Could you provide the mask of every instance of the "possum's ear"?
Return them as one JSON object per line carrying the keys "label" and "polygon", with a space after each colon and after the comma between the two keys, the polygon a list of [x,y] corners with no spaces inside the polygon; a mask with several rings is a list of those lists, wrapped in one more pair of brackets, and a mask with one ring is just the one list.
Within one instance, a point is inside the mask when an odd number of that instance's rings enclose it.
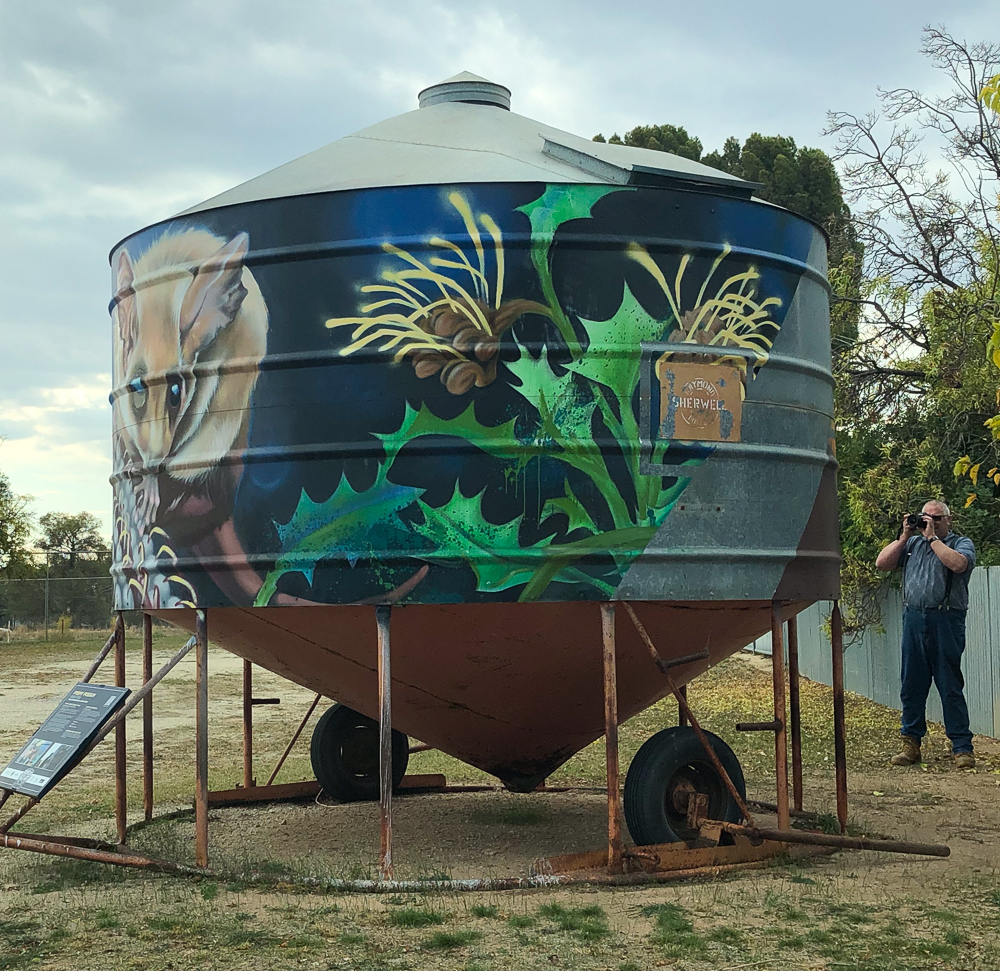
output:
{"label": "possum's ear", "polygon": [[243,262],[248,250],[248,234],[240,233],[197,267],[180,309],[179,326],[181,345],[186,357],[191,360],[194,354],[211,343],[222,329],[232,322],[239,311],[247,292],[242,283]]}
{"label": "possum's ear", "polygon": [[134,272],[132,263],[127,250],[122,249],[118,258],[115,301],[115,313],[117,321],[119,345],[123,360],[127,360],[137,340],[137,314],[134,288]]}

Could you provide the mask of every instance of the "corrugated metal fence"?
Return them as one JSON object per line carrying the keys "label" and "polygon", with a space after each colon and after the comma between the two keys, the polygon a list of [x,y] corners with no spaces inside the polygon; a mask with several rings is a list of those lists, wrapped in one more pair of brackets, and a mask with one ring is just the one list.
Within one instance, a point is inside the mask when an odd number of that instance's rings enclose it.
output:
{"label": "corrugated metal fence", "polygon": [[[1000,738],[1000,567],[976,568],[970,580],[970,601],[967,619],[967,644],[963,662],[971,724],[973,732]],[[847,689],[887,706],[899,709],[901,621],[902,601],[900,591],[887,589],[881,597],[883,634],[871,629],[849,642],[844,652],[845,684]],[[828,622],[832,605],[821,601],[798,615],[800,670],[804,677],[829,685],[832,679]],[[932,689],[928,704],[928,718],[941,722],[941,706],[936,690]],[[770,633],[749,645],[747,649],[770,655]]]}

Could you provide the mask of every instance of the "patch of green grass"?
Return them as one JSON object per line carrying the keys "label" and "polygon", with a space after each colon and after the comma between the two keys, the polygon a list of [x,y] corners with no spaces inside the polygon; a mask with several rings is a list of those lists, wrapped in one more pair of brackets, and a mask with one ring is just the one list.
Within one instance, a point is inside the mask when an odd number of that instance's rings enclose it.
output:
{"label": "patch of green grass", "polygon": [[32,919],[26,920],[0,918],[0,970],[10,971],[36,965],[47,957],[51,952],[50,943],[43,931],[40,922]]}
{"label": "patch of green grass", "polygon": [[69,890],[95,884],[105,886],[110,883],[122,883],[130,876],[124,868],[89,861],[66,858],[58,858],[34,868],[37,881],[32,888],[32,893],[39,894]]}
{"label": "patch of green grass", "polygon": [[545,806],[537,802],[533,803],[519,800],[511,800],[477,808],[471,814],[472,821],[481,825],[495,825],[524,826],[537,825],[549,819],[550,815]]}
{"label": "patch of green grass", "polygon": [[478,931],[468,930],[459,930],[457,931],[437,931],[423,942],[423,948],[430,950],[449,950],[465,946],[482,938],[482,934]]}
{"label": "patch of green grass", "polygon": [[707,946],[706,941],[694,931],[693,924],[682,907],[667,903],[643,906],[640,911],[643,915],[654,918],[655,929],[651,941],[662,948],[669,957],[696,957],[706,952]]}
{"label": "patch of green grass", "polygon": [[539,915],[553,922],[558,930],[575,935],[585,941],[592,942],[607,936],[610,932],[605,913],[599,905],[574,908],[568,908],[556,903],[541,905],[538,910]]}
{"label": "patch of green grass", "polygon": [[526,915],[513,915],[508,918],[508,923],[512,928],[519,929],[525,929],[534,927],[536,922],[533,917]]}
{"label": "patch of green grass", "polygon": [[831,905],[826,908],[826,913],[837,918],[843,923],[851,926],[855,925],[871,923],[872,919],[871,915],[857,905],[853,904],[836,903]]}
{"label": "patch of green grass", "polygon": [[277,946],[283,943],[282,939],[266,931],[247,928],[242,926],[235,926],[227,929],[220,935],[220,942],[227,947],[236,948],[257,947],[261,948]]}
{"label": "patch of green grass", "polygon": [[443,924],[446,919],[444,915],[436,911],[422,908],[404,908],[397,911],[393,911],[388,914],[388,920],[391,925],[404,928],[417,928]]}
{"label": "patch of green grass", "polygon": [[99,929],[117,929],[122,925],[118,914],[109,908],[104,907],[94,911],[93,918],[94,926]]}
{"label": "patch of green grass", "polygon": [[176,931],[184,931],[191,923],[179,915],[173,915],[157,916],[153,915],[147,917],[146,924],[149,929],[157,932],[172,933]]}
{"label": "patch of green grass", "polygon": [[477,904],[470,907],[470,912],[473,917],[482,918],[496,918],[499,914],[499,909],[497,905],[491,905]]}
{"label": "patch of green grass", "polygon": [[918,948],[925,953],[934,957],[951,959],[957,957],[958,953],[957,948],[951,944],[934,941],[922,941]]}
{"label": "patch of green grass", "polygon": [[202,898],[207,901],[210,901],[218,897],[219,889],[216,883],[210,882],[200,884],[199,891]]}
{"label": "patch of green grass", "polygon": [[960,917],[956,912],[935,907],[923,905],[919,909],[928,919],[947,924],[954,924],[960,922]]}
{"label": "patch of green grass", "polygon": [[706,940],[723,945],[740,946],[744,943],[744,936],[740,932],[733,928],[728,926],[718,926],[705,935]]}
{"label": "patch of green grass", "polygon": [[368,940],[367,935],[354,931],[345,931],[340,934],[338,938],[338,943],[345,945],[356,945],[363,944]]}

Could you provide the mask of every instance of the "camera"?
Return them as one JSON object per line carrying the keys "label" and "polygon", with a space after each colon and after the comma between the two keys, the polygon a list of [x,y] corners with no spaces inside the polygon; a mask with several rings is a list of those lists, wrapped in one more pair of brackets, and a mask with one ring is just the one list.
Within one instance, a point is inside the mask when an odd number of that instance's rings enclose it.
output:
{"label": "camera", "polygon": [[908,514],[906,520],[907,524],[910,528],[922,531],[925,527],[926,523],[926,519],[923,515],[915,514]]}

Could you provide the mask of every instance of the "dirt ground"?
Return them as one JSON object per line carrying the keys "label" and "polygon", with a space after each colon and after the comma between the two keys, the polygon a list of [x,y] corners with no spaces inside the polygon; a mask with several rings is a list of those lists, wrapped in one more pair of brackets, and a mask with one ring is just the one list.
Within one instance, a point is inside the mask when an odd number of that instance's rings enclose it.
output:
{"label": "dirt ground", "polygon": [[[253,968],[533,968],[537,967],[743,969],[996,969],[1000,961],[1000,742],[977,737],[978,770],[955,771],[939,727],[929,737],[923,766],[895,770],[886,763],[895,746],[895,714],[861,699],[848,699],[851,831],[950,846],[948,859],[849,852],[702,881],[616,889],[573,888],[484,894],[403,894],[380,896],[303,892],[306,880],[369,877],[377,868],[379,834],[377,806],[316,801],[212,809],[210,836],[211,867],[224,876],[198,881],[146,875],[0,850],[0,970],[26,967]],[[515,795],[502,791],[401,795],[394,805],[394,852],[399,878],[524,876],[537,858],[603,846],[606,835],[606,799],[599,789],[604,747],[598,742],[561,770],[550,784],[574,786],[573,791]],[[74,682],[99,644],[86,642],[40,644],[0,645],[0,762],[6,762]],[[729,660],[691,694],[697,712],[736,749],[746,770],[750,797],[774,801],[765,740],[732,732],[733,721],[767,712],[769,670],[756,657]],[[189,656],[156,693],[156,813],[166,814],[189,807],[193,778],[193,660]],[[16,829],[107,837],[113,832],[111,744],[104,745],[57,787]],[[230,788],[241,778],[240,659],[211,651],[211,789]],[[281,696],[281,705],[256,709],[255,753],[258,778],[267,775],[311,700],[311,693],[258,670],[254,694]],[[827,688],[804,684],[805,805],[829,814],[834,804]],[[193,856],[193,819],[186,814],[135,832],[134,843],[152,854],[189,862]],[[624,765],[645,738],[677,717],[666,703],[622,726]],[[487,777],[436,752],[413,756],[411,772],[446,772],[452,782],[485,782]],[[308,778],[308,729],[277,781]],[[141,819],[141,784],[134,768],[129,793],[131,822]],[[140,763],[139,720],[129,719],[129,755],[133,768]],[[182,639],[158,636],[156,663],[165,661]],[[130,652],[129,683],[138,681],[138,659]],[[249,874],[270,875],[267,885],[253,885]]]}

